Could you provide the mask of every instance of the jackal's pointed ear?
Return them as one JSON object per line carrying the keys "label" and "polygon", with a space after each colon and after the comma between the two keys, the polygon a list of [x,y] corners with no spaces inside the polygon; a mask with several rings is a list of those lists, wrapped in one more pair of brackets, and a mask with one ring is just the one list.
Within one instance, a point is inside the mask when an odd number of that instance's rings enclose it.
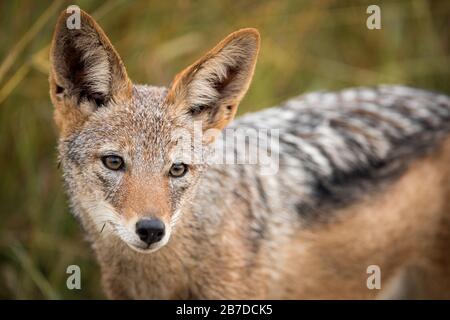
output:
{"label": "jackal's pointed ear", "polygon": [[200,59],[176,76],[172,84],[167,97],[167,103],[178,113],[184,113],[203,121],[203,129],[222,129],[233,119],[239,103],[245,94],[251,81],[254,71],[260,44],[260,37],[257,29],[243,29],[229,35]]}
{"label": "jackal's pointed ear", "polygon": [[[128,77],[124,66],[119,56],[102,30],[94,20],[87,13],[79,10],[71,12],[63,11],[58,18],[50,51],[50,93],[56,108],[78,108],[78,111],[70,110],[58,110],[63,113],[77,112],[85,115],[99,107],[107,104],[111,100],[131,94],[131,83]],[[71,26],[71,19],[78,19],[79,24],[74,23]]]}

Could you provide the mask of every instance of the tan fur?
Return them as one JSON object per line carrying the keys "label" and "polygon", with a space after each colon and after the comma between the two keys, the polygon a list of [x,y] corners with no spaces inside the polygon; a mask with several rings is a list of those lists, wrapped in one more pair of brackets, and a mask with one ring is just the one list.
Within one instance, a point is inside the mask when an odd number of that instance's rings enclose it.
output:
{"label": "tan fur", "polygon": [[[379,193],[367,196],[365,200],[339,212],[336,221],[307,230],[298,235],[297,240],[288,242],[282,252],[271,252],[268,246],[261,254],[261,264],[255,264],[251,277],[241,278],[239,271],[246,267],[240,264],[245,258],[247,250],[240,241],[242,230],[241,226],[247,222],[243,216],[239,222],[224,224],[222,232],[233,245],[217,247],[217,252],[211,254],[219,256],[229,261],[236,272],[216,271],[222,268],[213,262],[207,267],[209,280],[218,284],[217,297],[263,299],[271,298],[286,299],[317,299],[396,298],[396,292],[389,292],[388,296],[382,295],[399,274],[405,271],[413,273],[398,285],[398,290],[411,287],[416,290],[403,292],[402,298],[446,298],[450,291],[450,264],[448,252],[450,241],[449,223],[450,171],[450,139],[447,139],[440,150],[423,159],[416,161],[407,172],[394,184]],[[155,253],[154,261],[171,259],[172,263],[168,267],[177,286],[183,284],[182,266],[177,263],[186,258],[183,252],[186,241],[183,246],[177,241],[168,244],[168,251]],[[366,268],[370,265],[377,265],[381,267],[382,290],[369,290],[366,285],[367,275]],[[263,262],[267,255],[283,261],[281,270],[271,269]],[[278,286],[268,287],[256,279],[268,279],[276,275]],[[117,272],[106,267],[104,271],[106,277],[110,277]],[[117,291],[111,289],[107,291],[111,297],[117,298]],[[198,279],[205,278],[204,269],[199,269]],[[163,298],[187,298],[184,296],[166,296],[162,293]],[[174,252],[178,252],[180,260],[170,258]],[[225,288],[234,290],[223,292]],[[123,286],[128,284],[124,278]],[[185,228],[182,223],[178,228]],[[252,291],[245,290],[251,287]]]}
{"label": "tan fur", "polygon": [[[449,222],[450,208],[449,204],[450,190],[450,138],[439,150],[423,159],[416,161],[400,179],[382,192],[367,196],[365,200],[339,212],[336,221],[300,232],[295,242],[287,240],[282,251],[273,252],[269,246],[260,253],[261,261],[252,266],[253,270],[250,277],[242,277],[239,271],[247,267],[243,263],[248,250],[239,240],[242,236],[242,226],[247,221],[243,215],[240,220],[224,224],[222,234],[230,242],[230,246],[223,245],[208,254],[218,257],[216,265],[213,258],[206,268],[199,268],[198,279],[206,278],[217,285],[217,293],[209,291],[208,295],[212,298],[226,297],[232,299],[343,299],[394,298],[448,298],[450,290],[450,258],[448,253],[450,241]],[[187,280],[182,270],[196,263],[185,255],[186,247],[195,243],[186,241],[189,237],[181,241],[174,240],[167,245],[167,250],[154,253],[153,259],[140,260],[142,271],[159,268],[151,264],[171,260],[170,264],[166,264],[168,281],[172,279],[173,285],[182,287]],[[381,267],[382,290],[369,290],[366,285],[367,276],[366,270],[369,265],[377,265]],[[160,289],[161,298],[188,298],[183,295],[179,296],[168,294],[174,290],[166,283]],[[167,275],[155,274],[141,275],[139,270],[137,276],[158,283],[162,282]],[[108,295],[113,298],[128,298],[119,294],[119,289],[106,287]],[[118,270],[108,267],[103,269],[104,277],[108,278],[118,274]],[[257,279],[274,279],[278,285],[269,287]],[[265,261],[269,257],[277,260],[281,269],[274,268]],[[396,284],[394,292],[390,284],[405,272],[410,273]],[[113,282],[120,286],[127,286],[127,279],[118,278]],[[135,288],[134,295],[145,297],[146,293],[142,288]],[[226,270],[221,268],[220,262],[222,258],[229,263]],[[101,265],[108,263],[100,256]],[[186,230],[182,220],[179,228]],[[174,259],[174,252],[180,258]],[[278,238],[274,241],[286,241]]]}
{"label": "tan fur", "polygon": [[[286,263],[292,265],[286,270],[298,270],[297,282],[292,282],[282,291],[293,293],[283,295],[282,298],[315,298],[324,299],[373,298],[380,294],[380,290],[368,290],[365,283],[368,276],[365,269],[370,265],[377,265],[381,267],[382,291],[404,269],[416,269],[417,276],[409,277],[410,281],[422,279],[420,283],[413,282],[412,286],[421,286],[420,296],[416,296],[416,292],[406,294],[405,298],[450,298],[450,227],[450,139],[447,139],[439,150],[425,158],[415,162],[410,168],[397,182],[378,194],[368,195],[364,201],[343,210],[336,215],[338,220],[325,226],[321,225],[299,235],[297,243],[292,243],[291,250]],[[305,250],[298,252],[299,246]],[[291,278],[286,273],[286,279]]]}
{"label": "tan fur", "polygon": [[[91,242],[102,271],[102,281],[107,297],[117,299],[129,298],[188,299],[201,298],[218,299],[349,298],[450,297],[450,257],[448,253],[450,241],[450,138],[426,156],[412,161],[407,171],[380,188],[342,209],[329,209],[322,215],[329,218],[326,222],[318,221],[306,226],[294,210],[273,209],[278,195],[291,190],[271,190],[270,177],[265,182],[267,191],[251,185],[256,175],[249,174],[246,181],[221,167],[203,177],[203,190],[195,190],[203,168],[190,168],[191,180],[185,183],[169,178],[167,171],[173,163],[169,159],[174,145],[171,135],[173,127],[184,126],[196,119],[202,120],[206,128],[222,129],[232,120],[252,78],[260,44],[259,33],[253,29],[243,29],[231,34],[196,62],[177,75],[168,91],[133,87],[120,58],[103,32],[90,16],[82,12],[83,31],[79,34],[65,29],[66,12],[58,20],[51,51],[50,93],[55,109],[55,120],[60,131],[60,156],[71,199]],[[146,254],[129,248],[141,243],[135,232],[136,221],[144,217],[157,217],[165,222],[172,237],[153,252]],[[73,37],[82,40],[74,46],[87,62],[98,62],[102,68],[87,67],[82,91],[72,83],[78,80],[67,75],[69,55],[65,50]],[[123,172],[110,172],[101,165],[102,153],[111,149],[122,156],[127,166]],[[382,290],[368,290],[366,268],[375,264],[381,268]],[[359,127],[335,119],[329,125],[372,138]],[[260,211],[264,211],[264,230],[251,230]],[[110,99],[106,106],[98,105],[95,99],[97,92]],[[291,200],[300,201],[304,191],[296,189]],[[206,106],[208,111],[196,113],[192,107]],[[183,218],[178,221],[179,207],[183,209]],[[299,137],[308,138],[308,133],[299,133]],[[383,117],[374,112],[371,117]]]}
{"label": "tan fur", "polygon": [[167,179],[155,179],[142,177],[141,179],[134,179],[127,176],[123,184],[124,192],[123,202],[118,204],[118,208],[123,214],[126,219],[127,219],[137,216],[138,218],[147,217],[160,217],[164,222],[169,222],[170,212],[168,190],[168,183]]}

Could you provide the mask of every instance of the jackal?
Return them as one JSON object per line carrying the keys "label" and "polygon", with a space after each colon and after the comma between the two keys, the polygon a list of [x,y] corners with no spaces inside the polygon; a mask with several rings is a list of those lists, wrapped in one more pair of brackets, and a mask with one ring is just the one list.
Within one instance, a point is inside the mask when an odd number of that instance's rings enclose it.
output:
{"label": "jackal", "polygon": [[[63,12],[58,20],[51,48],[50,93],[55,109],[55,119],[59,132],[59,158],[72,209],[84,228],[101,267],[103,288],[109,298],[203,299],[390,298],[448,298],[450,294],[450,98],[445,95],[407,87],[390,85],[306,94],[292,99],[277,107],[244,116],[230,124],[253,77],[261,38],[256,29],[243,29],[232,33],[206,54],[176,76],[168,88],[132,84],[119,56],[102,30],[90,16],[81,11],[81,29],[66,28],[67,13]],[[201,121],[202,130],[232,128],[279,129],[279,144],[267,150],[278,157],[276,174],[261,174],[260,164],[226,164],[191,162],[180,157],[178,138],[172,133],[180,128],[192,132],[195,121]],[[381,290],[368,288],[368,267],[375,265],[381,272]],[[205,151],[224,141],[223,134],[202,137],[201,146]],[[239,155],[247,148],[234,147],[230,152]]]}

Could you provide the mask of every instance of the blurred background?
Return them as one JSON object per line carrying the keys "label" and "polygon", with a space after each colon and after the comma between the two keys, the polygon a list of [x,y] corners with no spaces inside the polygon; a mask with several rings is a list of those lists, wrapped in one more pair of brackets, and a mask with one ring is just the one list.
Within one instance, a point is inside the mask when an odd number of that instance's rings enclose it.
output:
{"label": "blurred background", "polygon": [[[168,85],[174,75],[231,32],[243,27],[257,27],[262,34],[262,47],[253,83],[240,108],[240,114],[272,106],[292,96],[315,90],[331,90],[352,86],[373,85],[381,83],[400,83],[450,93],[450,1],[400,0],[378,1],[258,1],[123,1],[22,1],[0,1],[0,278],[0,298],[15,299],[74,299],[105,298],[101,290],[99,269],[81,229],[69,210],[56,163],[56,132],[52,119],[52,108],[48,94],[48,49],[58,12],[75,3],[96,18],[125,62],[130,77],[137,83]],[[66,286],[66,267],[72,264],[80,265],[82,275],[81,290],[68,290]],[[382,30],[368,30],[366,26],[367,8],[371,3],[381,6]]]}

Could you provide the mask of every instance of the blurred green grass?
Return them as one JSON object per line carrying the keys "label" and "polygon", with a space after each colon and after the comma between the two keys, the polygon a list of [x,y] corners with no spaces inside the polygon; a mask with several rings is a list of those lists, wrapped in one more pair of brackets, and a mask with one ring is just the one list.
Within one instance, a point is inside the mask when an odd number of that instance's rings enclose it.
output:
{"label": "blurred green grass", "polygon": [[[400,83],[450,93],[450,2],[417,0],[377,1],[382,13],[382,29],[371,31],[366,28],[366,8],[373,1],[186,1],[76,1],[72,2],[23,0],[0,2],[0,209],[0,298],[17,299],[103,298],[100,285],[100,273],[80,227],[70,214],[56,163],[56,133],[52,120],[52,108],[48,95],[48,47],[58,13],[69,4],[76,4],[96,17],[123,59],[134,82],[167,85],[175,74],[230,32],[243,27],[257,27],[262,34],[262,48],[253,84],[240,109],[240,114],[273,105],[287,98],[307,91],[384,83]],[[71,264],[80,265],[82,272],[82,290],[69,291],[66,287],[66,267]]]}

